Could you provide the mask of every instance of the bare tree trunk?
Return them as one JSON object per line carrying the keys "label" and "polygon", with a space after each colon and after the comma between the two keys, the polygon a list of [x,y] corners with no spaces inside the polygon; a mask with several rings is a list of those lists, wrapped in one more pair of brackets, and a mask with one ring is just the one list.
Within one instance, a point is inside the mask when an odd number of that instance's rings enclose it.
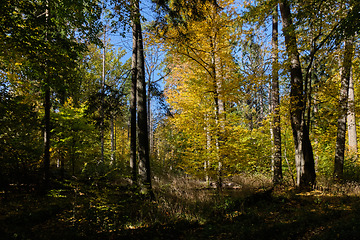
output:
{"label": "bare tree trunk", "polygon": [[104,163],[104,105],[104,96],[105,78],[105,74],[106,48],[106,27],[104,24],[104,30],[103,43],[104,45],[102,59],[102,70],[101,89],[101,99],[100,114],[101,120],[100,124],[101,138],[101,159],[99,163],[98,161],[98,165]]}
{"label": "bare tree trunk", "polygon": [[276,6],[273,13],[272,44],[272,77],[271,96],[272,120],[273,147],[272,165],[273,173],[273,183],[278,184],[282,179],[282,169],[281,146],[281,139],[280,116],[279,111],[280,106],[279,89],[278,64],[278,7]]}
{"label": "bare tree trunk", "polygon": [[347,118],[348,126],[348,133],[349,149],[351,154],[357,158],[358,147],[357,146],[357,134],[356,127],[355,106],[355,102],[354,87],[354,83],[352,73],[350,72],[349,90],[348,103],[348,114]]}
{"label": "bare tree trunk", "polygon": [[333,176],[335,180],[343,180],[343,173],[345,150],[346,128],[346,120],[348,109],[348,100],[349,86],[350,76],[352,61],[354,46],[353,41],[348,38],[345,42],[344,56],[341,73],[341,82],[339,104],[339,108],[338,110],[340,114],[337,123],[338,128],[337,130],[337,134],[335,154],[334,169],[334,174]]}
{"label": "bare tree trunk", "polygon": [[150,86],[149,88],[151,81],[150,83],[151,78],[149,77],[148,85],[147,96],[147,102],[148,120],[148,126],[149,140],[150,156],[153,152],[154,138],[153,133],[153,129],[152,131],[153,125],[152,113],[151,106],[151,99],[150,94],[151,96],[150,90]]}
{"label": "bare tree trunk", "polygon": [[110,165],[114,166],[115,164],[115,127],[114,116],[111,116],[111,123],[110,121],[111,127],[110,125],[111,131],[110,135],[111,141],[111,154]]}
{"label": "bare tree trunk", "polygon": [[297,172],[297,179],[296,183],[299,188],[310,188],[315,182],[316,177],[314,163],[313,151],[310,140],[308,128],[305,122],[304,116],[305,110],[305,104],[302,72],[296,39],[296,35],[293,23],[289,5],[287,0],[282,0],[280,3],[280,7],[283,24],[283,30],[285,38],[286,50],[291,63],[290,67],[291,79],[290,104],[290,109],[291,123],[295,147],[295,160]]}
{"label": "bare tree trunk", "polygon": [[145,66],[143,44],[142,33],[140,20],[139,3],[137,0],[136,13],[137,18],[135,22],[137,26],[136,28],[138,33],[137,37],[137,104],[138,126],[138,139],[139,147],[138,145],[139,155],[139,167],[140,173],[142,180],[142,185],[145,187],[141,190],[153,197],[151,178],[150,164],[149,147],[149,143],[147,109],[146,93],[145,74]]}
{"label": "bare tree trunk", "polygon": [[[219,98],[220,93],[219,92],[221,84],[218,80],[217,78],[216,67],[215,44],[210,44],[213,49],[211,53],[211,66],[210,64],[211,71],[211,75],[213,86],[214,99],[215,126],[215,144],[216,150],[215,148],[217,159],[218,164],[217,175],[217,186],[218,190],[221,190],[222,186],[222,162],[221,164],[222,159],[220,147],[222,140],[220,125],[221,121],[220,119],[222,114],[223,107],[223,103],[222,102]],[[215,41],[215,39],[211,39],[211,41]]]}
{"label": "bare tree trunk", "polygon": [[[51,136],[50,138],[51,130],[51,123],[50,118],[51,120],[50,112],[51,114],[51,100],[50,95],[51,97],[50,86],[50,69],[48,65],[48,63],[46,63],[46,73],[44,87],[44,125],[44,160],[44,184],[45,190],[48,186],[50,177],[50,142]],[[48,27],[49,9],[48,0],[46,3],[46,8],[45,12],[46,16],[46,28]],[[46,41],[48,41],[48,37],[47,30],[46,31]]]}
{"label": "bare tree trunk", "polygon": [[45,110],[44,121],[45,125],[44,136],[44,174],[45,188],[48,185],[50,177],[50,142],[51,136],[50,138],[51,131],[51,127],[50,114],[51,110],[50,91],[49,80],[47,80],[45,84],[45,102],[44,106]]}
{"label": "bare tree trunk", "polygon": [[[137,98],[137,61],[138,55],[137,57],[137,52],[138,44],[137,46],[138,33],[136,21],[139,19],[136,16],[137,12],[133,10],[132,15],[132,39],[133,43],[132,52],[131,81],[130,104],[130,162],[130,166],[132,170],[132,180],[134,185],[138,184],[138,175],[137,152],[137,112],[136,108]],[[133,0],[132,5],[133,8],[136,8],[136,0]]]}
{"label": "bare tree trunk", "polygon": [[[206,126],[204,130],[205,130],[206,134],[206,149],[209,157],[211,153],[211,139],[210,128],[209,119],[207,115],[205,117]],[[209,174],[210,166],[209,158],[207,158],[206,160],[205,158],[204,164],[205,180],[208,186],[209,186],[210,182]]]}

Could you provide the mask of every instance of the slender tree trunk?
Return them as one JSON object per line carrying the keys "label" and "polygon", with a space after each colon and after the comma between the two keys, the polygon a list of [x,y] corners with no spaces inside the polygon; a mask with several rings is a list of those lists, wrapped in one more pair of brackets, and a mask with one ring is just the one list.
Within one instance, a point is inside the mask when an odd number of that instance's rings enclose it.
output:
{"label": "slender tree trunk", "polygon": [[279,89],[278,64],[278,7],[276,6],[273,13],[272,38],[272,76],[271,99],[271,105],[273,118],[272,119],[273,146],[272,166],[273,172],[273,183],[278,184],[282,179],[282,169],[281,146],[281,139],[280,116],[279,110],[280,106]]}
{"label": "slender tree trunk", "polygon": [[110,135],[111,141],[111,158],[110,165],[114,166],[115,164],[115,127],[114,116],[111,116],[111,123],[110,121],[111,127],[110,125],[111,131]]}
{"label": "slender tree trunk", "polygon": [[[130,104],[130,166],[132,170],[132,180],[134,185],[138,185],[138,175],[137,152],[137,113],[136,109],[137,95],[137,57],[138,59],[137,52],[138,44],[137,46],[138,33],[138,29],[137,31],[138,24],[136,24],[137,19],[135,10],[133,10],[132,15],[132,39],[133,43],[132,52],[131,81]],[[136,0],[133,0],[132,7],[136,9],[136,3],[135,5]]]}
{"label": "slender tree trunk", "polygon": [[104,30],[103,43],[104,45],[102,59],[102,70],[101,89],[101,99],[100,114],[101,120],[100,125],[101,145],[101,159],[99,163],[98,161],[98,166],[100,163],[104,163],[104,108],[104,96],[105,78],[105,74],[106,48],[106,27],[104,24]]}
{"label": "slender tree trunk", "polygon": [[[48,65],[48,63],[46,63],[46,73],[44,85],[44,140],[44,176],[45,188],[47,188],[49,183],[50,175],[50,142],[51,136],[50,138],[51,130],[51,120],[50,122],[51,116],[50,117],[51,109],[51,100],[50,95],[51,97],[50,86],[50,69]],[[46,28],[47,28],[48,28],[49,8],[48,2],[46,2],[46,8],[45,12],[46,18]],[[46,41],[48,41],[47,30],[48,29],[46,29]]]}
{"label": "slender tree trunk", "polygon": [[348,109],[348,101],[349,85],[351,68],[354,46],[353,41],[349,39],[345,40],[345,45],[343,62],[341,72],[341,82],[339,104],[339,117],[337,123],[338,128],[337,131],[336,147],[335,151],[334,172],[334,180],[343,180],[343,171],[345,150],[346,128],[346,120]]}
{"label": "slender tree trunk", "polygon": [[348,126],[348,133],[349,149],[351,154],[357,158],[358,147],[357,146],[357,134],[356,127],[355,106],[355,102],[354,87],[354,83],[352,73],[350,72],[349,90],[348,105],[348,114],[347,118]]}
{"label": "slender tree trunk", "polygon": [[144,188],[141,190],[144,191],[148,194],[153,195],[152,190],[150,162],[149,149],[149,143],[147,109],[146,93],[145,74],[145,66],[143,44],[141,25],[140,20],[139,5],[139,1],[137,1],[136,14],[137,18],[135,22],[137,26],[137,65],[137,104],[138,126],[138,139],[139,147],[138,145],[139,155],[139,168],[141,177],[141,181]]}
{"label": "slender tree trunk", "polygon": [[218,165],[217,174],[217,186],[218,190],[221,190],[222,186],[222,162],[221,164],[222,159],[220,147],[222,140],[223,140],[221,134],[221,120],[220,120],[222,113],[223,108],[223,104],[220,98],[219,99],[221,83],[217,80],[216,65],[215,43],[215,39],[212,38],[211,40],[213,44],[211,44],[212,49],[211,56],[211,66],[210,64],[211,72],[212,83],[213,85],[214,101],[215,125],[215,142],[217,161]]}
{"label": "slender tree trunk", "polygon": [[205,130],[206,134],[206,151],[207,149],[208,158],[205,159],[204,164],[205,180],[208,186],[210,185],[210,176],[209,178],[210,165],[209,158],[211,154],[211,138],[210,127],[209,118],[207,114],[206,114],[205,118],[206,126],[204,130]]}
{"label": "slender tree trunk", "polygon": [[60,157],[59,155],[60,159],[60,175],[61,179],[64,179],[65,175],[65,162],[64,155],[63,151],[60,151]]}
{"label": "slender tree trunk", "polygon": [[316,175],[315,172],[313,151],[310,140],[308,128],[305,122],[304,116],[305,110],[305,104],[302,72],[296,39],[296,35],[293,23],[289,5],[287,0],[282,0],[280,3],[280,8],[283,24],[283,30],[285,38],[286,50],[291,63],[290,67],[291,79],[290,104],[290,109],[291,123],[295,147],[295,160],[297,172],[297,179],[296,183],[299,188],[310,188],[315,182]]}
{"label": "slender tree trunk", "polygon": [[45,110],[44,121],[45,125],[44,136],[44,174],[45,186],[47,186],[49,182],[50,176],[50,142],[51,136],[50,138],[51,130],[51,125],[50,116],[51,108],[50,91],[49,80],[47,80],[45,84],[45,102],[44,106]]}
{"label": "slender tree trunk", "polygon": [[152,128],[153,128],[152,112],[151,107],[151,94],[150,89],[151,79],[149,75],[148,87],[147,92],[147,103],[148,119],[148,123],[149,143],[150,155],[153,153],[154,139]]}

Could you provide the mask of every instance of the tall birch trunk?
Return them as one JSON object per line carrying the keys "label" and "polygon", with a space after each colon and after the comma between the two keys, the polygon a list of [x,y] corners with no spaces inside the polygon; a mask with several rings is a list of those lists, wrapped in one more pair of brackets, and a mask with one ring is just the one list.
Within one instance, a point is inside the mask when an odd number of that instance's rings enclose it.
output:
{"label": "tall birch trunk", "polygon": [[297,174],[296,185],[300,188],[310,188],[315,182],[316,175],[315,172],[313,151],[310,140],[309,135],[308,127],[305,122],[304,116],[305,110],[305,105],[302,70],[297,46],[295,29],[292,21],[292,17],[289,4],[287,0],[283,0],[279,2],[283,25],[283,31],[285,38],[286,51],[290,61],[291,86],[290,97],[290,113],[295,149],[295,159]]}
{"label": "tall birch trunk", "polygon": [[334,172],[333,176],[335,180],[343,180],[343,172],[345,152],[346,128],[346,121],[348,109],[348,98],[350,77],[351,67],[354,48],[353,40],[349,39],[345,39],[344,55],[343,62],[341,68],[341,82],[339,102],[339,106],[338,111],[339,111],[339,115],[337,123],[337,133],[335,155],[334,168]]}

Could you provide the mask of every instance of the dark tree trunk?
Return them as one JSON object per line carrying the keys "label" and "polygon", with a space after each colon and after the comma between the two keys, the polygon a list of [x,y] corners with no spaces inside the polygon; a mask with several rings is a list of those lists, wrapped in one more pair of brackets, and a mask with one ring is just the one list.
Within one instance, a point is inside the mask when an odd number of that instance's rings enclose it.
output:
{"label": "dark tree trunk", "polygon": [[135,11],[136,12],[135,16],[137,16],[135,21],[137,33],[137,106],[138,139],[139,161],[139,167],[141,178],[141,183],[143,187],[142,191],[144,191],[152,196],[151,172],[150,169],[149,143],[147,109],[146,93],[145,74],[145,65],[142,34],[140,19],[139,5],[139,1],[137,1]]}
{"label": "dark tree trunk", "polygon": [[282,169],[281,146],[281,139],[280,116],[279,112],[280,104],[279,92],[278,61],[278,7],[276,6],[273,13],[272,38],[272,60],[273,58],[272,67],[272,76],[271,99],[271,105],[273,118],[272,119],[273,144],[272,168],[273,170],[273,183],[276,184],[280,183],[282,179]]}
{"label": "dark tree trunk", "polygon": [[104,135],[104,120],[105,122],[104,113],[104,94],[105,80],[105,76],[106,50],[106,26],[104,26],[104,30],[103,43],[104,45],[102,57],[102,70],[101,89],[101,101],[100,112],[101,118],[100,125],[101,145],[101,159],[98,163],[98,165],[103,164],[104,162],[104,142],[105,144]]}
{"label": "dark tree trunk", "polygon": [[[45,191],[49,184],[50,174],[50,142],[51,124],[51,120],[50,122],[51,117],[50,115],[51,109],[51,105],[50,78],[50,70],[48,62],[46,60],[45,67],[46,69],[44,85],[44,160],[43,158],[44,164],[44,185]],[[49,10],[49,5],[47,1],[46,4],[46,8],[45,12],[46,18],[46,39],[44,40],[48,41],[48,34],[47,30],[48,26]]]}
{"label": "dark tree trunk", "polygon": [[[138,177],[137,153],[137,114],[136,110],[137,94],[137,52],[138,44],[137,46],[138,33],[136,21],[136,15],[134,10],[132,17],[132,35],[133,41],[132,56],[131,88],[130,97],[130,166],[132,170],[132,178],[133,184],[137,185]],[[133,6],[136,7],[135,0],[134,1]]]}
{"label": "dark tree trunk", "polygon": [[290,62],[291,83],[290,100],[290,111],[291,123],[295,147],[295,160],[297,172],[297,179],[296,183],[299,188],[310,188],[315,182],[316,175],[315,172],[313,152],[309,136],[309,131],[304,119],[305,107],[305,101],[304,96],[302,71],[300,61],[296,39],[296,35],[293,23],[291,17],[290,7],[287,0],[280,1],[280,8],[283,24],[283,31],[285,38],[286,49]]}
{"label": "dark tree trunk", "polygon": [[44,117],[44,164],[44,175],[45,187],[47,187],[49,183],[50,175],[50,141],[51,127],[50,114],[51,110],[50,89],[48,81],[45,84],[45,89],[44,108],[45,112]]}
{"label": "dark tree trunk", "polygon": [[339,113],[339,117],[337,123],[338,128],[337,131],[336,147],[335,151],[334,172],[334,179],[339,180],[343,179],[343,175],[344,159],[345,151],[346,129],[346,122],[348,107],[348,97],[350,76],[352,60],[354,47],[353,45],[353,41],[348,38],[345,42],[344,57],[341,72],[341,83],[339,103],[339,107],[338,109]]}

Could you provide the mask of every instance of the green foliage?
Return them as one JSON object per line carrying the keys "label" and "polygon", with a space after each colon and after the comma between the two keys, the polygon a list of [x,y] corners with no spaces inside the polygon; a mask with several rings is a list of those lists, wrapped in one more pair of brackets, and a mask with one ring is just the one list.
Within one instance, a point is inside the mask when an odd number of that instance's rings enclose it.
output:
{"label": "green foliage", "polygon": [[88,163],[95,162],[100,150],[99,143],[96,141],[97,135],[94,122],[90,119],[86,117],[84,104],[80,107],[76,107],[70,98],[62,107],[60,107],[58,112],[53,113],[53,118],[55,122],[55,127],[52,132],[54,141],[52,150],[54,162],[55,165],[55,161],[66,166],[62,171],[66,170],[70,171],[73,175],[80,172],[82,168]]}
{"label": "green foliage", "polygon": [[39,162],[42,153],[41,134],[39,115],[36,111],[34,103],[27,102],[27,99],[21,96],[13,96],[9,90],[5,85],[0,85],[0,147],[1,151],[0,158],[0,162],[1,174],[4,181],[14,182],[29,183],[40,177],[31,176],[32,173],[36,172],[39,166]]}

